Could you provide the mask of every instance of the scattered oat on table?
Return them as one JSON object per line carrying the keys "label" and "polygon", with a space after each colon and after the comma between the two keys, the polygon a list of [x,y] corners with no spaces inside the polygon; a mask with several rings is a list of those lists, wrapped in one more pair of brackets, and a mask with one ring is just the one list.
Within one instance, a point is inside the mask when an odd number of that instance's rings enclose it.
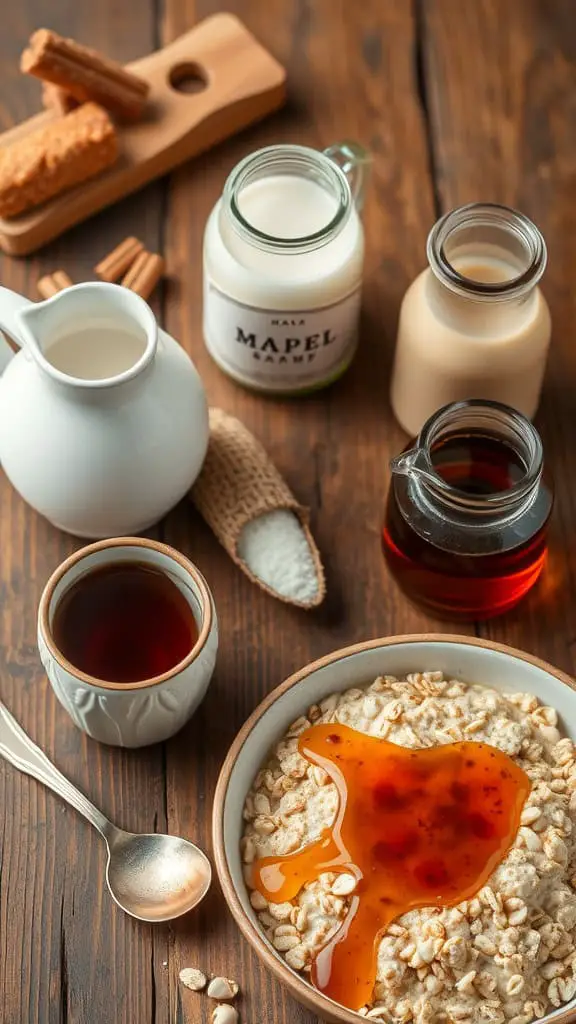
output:
{"label": "scattered oat on table", "polygon": [[234,1007],[227,1003],[223,1003],[216,1006],[212,1014],[212,1024],[237,1024],[239,1017],[238,1011]]}
{"label": "scattered oat on table", "polygon": [[208,986],[207,993],[208,997],[220,1001],[232,1001],[237,995],[239,990],[239,986],[234,980],[223,977],[215,977],[210,982]]}
{"label": "scattered oat on table", "polygon": [[183,985],[194,991],[201,991],[206,987],[208,979],[204,973],[196,968],[185,968],[180,971],[179,978]]}

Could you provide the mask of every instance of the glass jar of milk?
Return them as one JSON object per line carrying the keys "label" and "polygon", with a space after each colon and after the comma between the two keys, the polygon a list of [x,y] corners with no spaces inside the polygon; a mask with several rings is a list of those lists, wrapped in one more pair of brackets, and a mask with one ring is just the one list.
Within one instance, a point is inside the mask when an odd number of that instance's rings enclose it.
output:
{"label": "glass jar of milk", "polygon": [[239,383],[259,391],[276,394],[299,394],[330,384],[345,371],[352,360],[357,344],[364,243],[360,215],[369,155],[357,144],[343,143],[321,152],[297,145],[270,146],[247,157],[230,173],[222,196],[209,217],[204,238],[204,335],[207,348],[219,367]]}
{"label": "glass jar of milk", "polygon": [[391,384],[391,405],[398,421],[410,435],[417,436],[425,421],[442,406],[470,399],[481,399],[504,403],[532,419],[538,407],[551,335],[551,321],[548,305],[538,286],[546,265],[546,243],[536,226],[523,214],[505,206],[488,203],[472,203],[447,213],[434,225],[427,242],[428,268],[421,272],[407,290],[401,306]]}

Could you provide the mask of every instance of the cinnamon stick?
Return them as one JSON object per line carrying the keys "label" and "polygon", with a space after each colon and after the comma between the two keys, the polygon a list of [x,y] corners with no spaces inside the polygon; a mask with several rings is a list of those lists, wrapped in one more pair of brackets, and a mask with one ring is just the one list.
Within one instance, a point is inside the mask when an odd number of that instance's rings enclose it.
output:
{"label": "cinnamon stick", "polygon": [[20,64],[21,70],[62,88],[79,102],[96,101],[122,119],[136,120],[142,115],[149,91],[149,84],[138,76],[128,71],[119,63],[105,57],[96,51],[47,29],[38,29],[30,38],[28,48],[23,51]]}
{"label": "cinnamon stick", "polygon": [[47,109],[53,110],[62,115],[66,114],[78,106],[78,101],[73,98],[66,90],[49,82],[42,82],[42,100],[43,106]]}
{"label": "cinnamon stick", "polygon": [[147,300],[164,272],[164,260],[160,255],[144,250],[136,259],[122,281],[123,286],[135,292],[143,298]]}
{"label": "cinnamon stick", "polygon": [[49,298],[68,287],[72,286],[73,282],[64,270],[57,270],[49,274],[44,276],[38,280],[37,285],[38,292],[45,299]]}
{"label": "cinnamon stick", "polygon": [[128,271],[138,255],[144,251],[144,244],[136,237],[130,236],[125,239],[96,265],[95,272],[100,279],[107,282],[116,282]]}

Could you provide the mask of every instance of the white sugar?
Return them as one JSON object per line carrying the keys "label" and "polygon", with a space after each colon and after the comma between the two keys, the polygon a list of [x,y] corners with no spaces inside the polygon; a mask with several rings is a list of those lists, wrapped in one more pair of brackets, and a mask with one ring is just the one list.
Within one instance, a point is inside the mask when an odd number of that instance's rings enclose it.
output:
{"label": "white sugar", "polygon": [[238,543],[238,554],[255,576],[284,598],[304,603],[313,602],[318,596],[319,585],[316,565],[306,535],[296,515],[291,510],[279,509],[263,514],[247,523],[242,529]]}

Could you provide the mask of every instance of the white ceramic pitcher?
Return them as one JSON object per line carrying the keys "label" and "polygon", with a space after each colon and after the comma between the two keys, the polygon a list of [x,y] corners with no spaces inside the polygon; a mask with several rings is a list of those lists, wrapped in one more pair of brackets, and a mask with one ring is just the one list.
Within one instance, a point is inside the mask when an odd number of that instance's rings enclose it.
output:
{"label": "white ceramic pitcher", "polygon": [[[148,305],[135,294],[120,286],[97,282],[76,285],[39,304],[0,287],[0,345],[0,451],[0,463],[15,488],[29,504],[59,528],[81,537],[99,538],[137,534],[156,522],[186,494],[199,472],[206,452],[209,434],[207,404],[203,386],[192,361],[175,340],[159,328]],[[21,350],[13,356],[6,339],[14,340]]]}

